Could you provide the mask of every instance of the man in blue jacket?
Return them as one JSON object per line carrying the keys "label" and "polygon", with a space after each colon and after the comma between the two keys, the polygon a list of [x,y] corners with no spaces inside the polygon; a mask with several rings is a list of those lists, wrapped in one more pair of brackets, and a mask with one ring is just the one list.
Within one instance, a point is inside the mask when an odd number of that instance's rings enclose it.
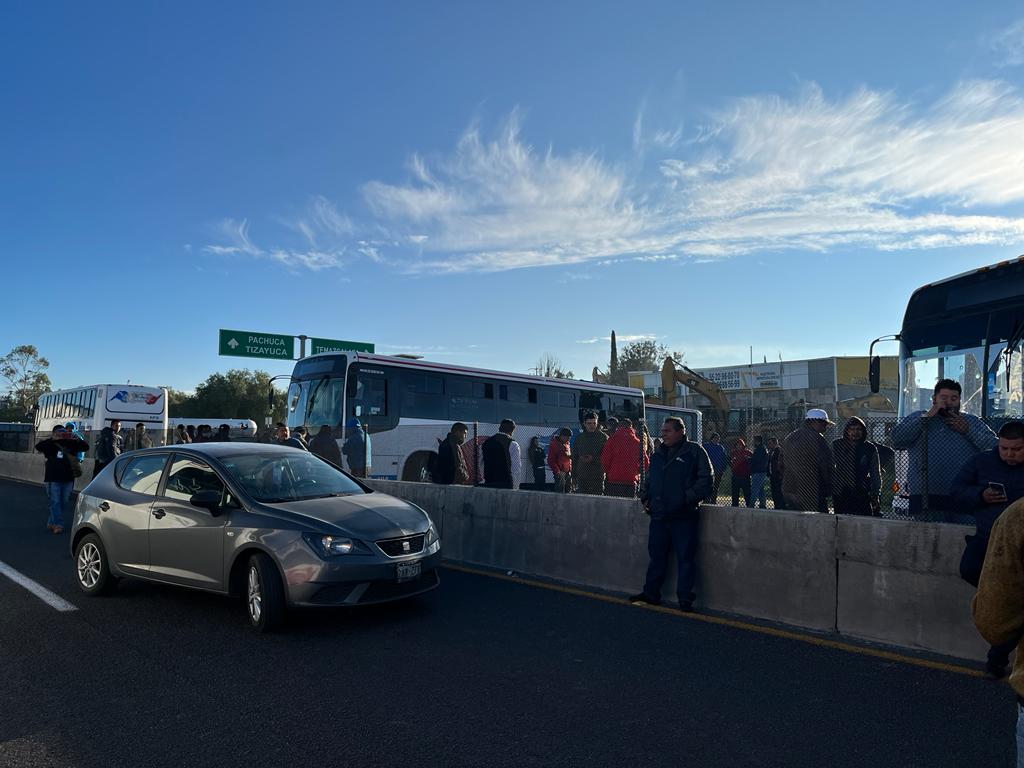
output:
{"label": "man in blue jacket", "polygon": [[[1024,421],[1011,421],[1004,424],[999,431],[997,448],[977,454],[969,459],[954,479],[951,489],[951,497],[958,512],[975,516],[976,531],[974,536],[967,537],[967,544],[960,563],[961,577],[968,582],[977,587],[985,558],[992,529],[997,519],[1010,504],[1024,497]],[[986,669],[991,676],[998,679],[1005,676],[1010,654],[1016,643],[990,647]]]}
{"label": "man in blue jacket", "polygon": [[641,497],[645,510],[650,516],[648,548],[650,559],[643,591],[629,600],[634,603],[659,605],[670,551],[675,550],[678,565],[677,594],[680,610],[686,613],[693,610],[700,504],[712,491],[714,474],[707,452],[699,444],[686,440],[685,423],[679,417],[670,417],[664,420],[660,433],[662,443],[652,456],[646,485]]}
{"label": "man in blue jacket", "polygon": [[976,454],[996,447],[996,435],[979,417],[961,412],[961,385],[956,380],[942,379],[934,386],[932,407],[927,411],[917,411],[904,418],[894,429],[892,435],[892,446],[897,449],[907,449],[909,456],[908,482],[911,514],[918,519],[958,522],[950,492],[953,479],[961,467]]}

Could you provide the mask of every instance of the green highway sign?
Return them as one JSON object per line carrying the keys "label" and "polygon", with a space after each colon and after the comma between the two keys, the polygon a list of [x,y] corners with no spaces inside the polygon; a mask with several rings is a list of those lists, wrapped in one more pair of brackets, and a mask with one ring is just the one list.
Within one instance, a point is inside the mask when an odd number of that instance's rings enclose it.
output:
{"label": "green highway sign", "polygon": [[370,343],[340,340],[326,339],[310,337],[310,355],[327,352],[342,351],[359,351],[373,353],[375,350],[374,344]]}
{"label": "green highway sign", "polygon": [[272,334],[249,331],[239,331],[220,329],[219,334],[219,354],[223,356],[234,356],[294,360],[295,344],[295,337],[291,335]]}

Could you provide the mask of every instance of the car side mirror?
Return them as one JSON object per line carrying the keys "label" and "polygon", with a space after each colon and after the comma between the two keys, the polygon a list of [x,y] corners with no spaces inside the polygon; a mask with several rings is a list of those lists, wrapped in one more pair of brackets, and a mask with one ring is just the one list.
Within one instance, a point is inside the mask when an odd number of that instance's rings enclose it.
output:
{"label": "car side mirror", "polygon": [[214,516],[218,513],[221,507],[222,492],[217,490],[202,490],[191,496],[190,503],[194,506],[207,509]]}

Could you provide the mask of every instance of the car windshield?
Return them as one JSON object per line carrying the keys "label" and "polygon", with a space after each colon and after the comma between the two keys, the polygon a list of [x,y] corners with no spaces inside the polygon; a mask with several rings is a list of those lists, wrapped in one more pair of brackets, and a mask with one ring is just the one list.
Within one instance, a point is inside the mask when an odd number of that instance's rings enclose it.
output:
{"label": "car windshield", "polygon": [[264,503],[275,503],[365,493],[358,484],[346,475],[314,454],[297,450],[289,450],[271,454],[239,454],[220,457],[220,461],[230,476],[255,500]]}

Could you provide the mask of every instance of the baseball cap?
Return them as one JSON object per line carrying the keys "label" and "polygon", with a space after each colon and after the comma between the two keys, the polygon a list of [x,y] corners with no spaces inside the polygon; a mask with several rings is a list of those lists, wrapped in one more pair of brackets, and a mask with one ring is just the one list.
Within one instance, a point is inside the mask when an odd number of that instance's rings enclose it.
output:
{"label": "baseball cap", "polygon": [[825,409],[815,408],[807,410],[805,418],[808,420],[821,420],[825,421],[829,424],[835,424],[830,419]]}

